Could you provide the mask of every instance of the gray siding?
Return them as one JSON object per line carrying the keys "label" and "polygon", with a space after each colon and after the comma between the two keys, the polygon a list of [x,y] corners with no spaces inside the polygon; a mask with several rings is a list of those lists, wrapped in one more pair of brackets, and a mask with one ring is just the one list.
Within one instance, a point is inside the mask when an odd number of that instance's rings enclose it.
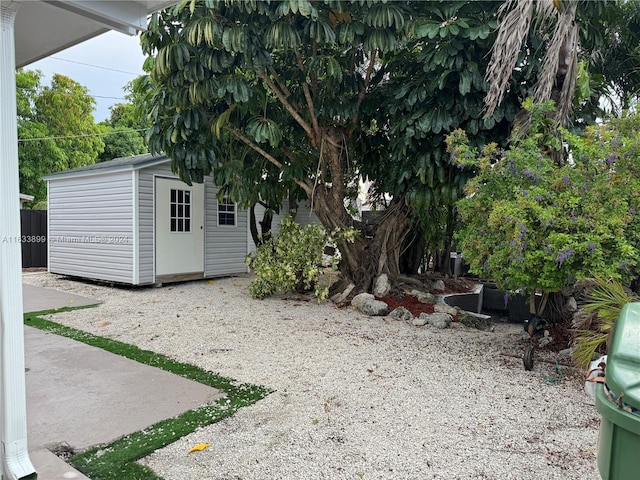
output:
{"label": "gray siding", "polygon": [[50,180],[48,204],[49,216],[49,271],[53,273],[127,283],[133,283],[134,274],[133,188],[132,171],[85,177]]}
{"label": "gray siding", "polygon": [[139,241],[139,284],[155,283],[155,276],[154,263],[155,259],[154,252],[155,248],[154,241],[154,175],[158,175],[168,177],[175,177],[171,170],[169,162],[165,164],[155,166],[139,170],[138,176],[138,197],[139,219],[138,223]]}
{"label": "gray siding", "polygon": [[219,189],[213,185],[210,178],[205,183],[205,277],[228,275],[247,272],[247,267],[244,262],[248,249],[248,210],[236,209],[236,226],[218,226],[218,203],[216,196]]}
{"label": "gray siding", "polygon": [[[299,202],[295,220],[301,225],[304,226],[311,224],[322,225],[316,214],[303,202]],[[279,214],[274,214],[272,222],[272,234],[277,235],[279,231],[281,222],[289,212],[289,201],[285,200]],[[256,221],[258,222],[262,220],[265,209],[260,205],[256,205],[255,209]],[[255,252],[256,247],[249,231],[249,249],[251,252]],[[258,231],[260,234],[260,227],[258,223]]]}

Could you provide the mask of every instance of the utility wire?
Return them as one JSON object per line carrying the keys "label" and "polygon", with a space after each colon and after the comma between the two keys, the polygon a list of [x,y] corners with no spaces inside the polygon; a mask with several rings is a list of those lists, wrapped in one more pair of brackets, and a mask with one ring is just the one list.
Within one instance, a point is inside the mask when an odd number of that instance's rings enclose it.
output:
{"label": "utility wire", "polygon": [[76,64],[111,71],[127,74],[134,76],[139,76],[144,74],[142,73],[135,73],[117,69],[96,65],[60,58],[61,57],[52,56],[47,58],[49,58],[57,60]]}
{"label": "utility wire", "polygon": [[[89,96],[93,98],[111,99],[118,100],[128,100],[124,97],[118,97],[95,95],[91,94],[89,90],[87,94],[81,93],[75,93],[63,92],[55,90],[50,89],[50,87],[46,87],[51,91],[58,95],[64,95],[70,97],[82,97]],[[33,91],[33,88],[28,87],[16,86],[17,89],[29,91]],[[85,88],[87,87],[82,87]]]}
{"label": "utility wire", "polygon": [[146,127],[141,129],[137,129],[125,130],[114,131],[106,133],[86,134],[73,135],[67,136],[55,136],[32,138],[22,139],[18,139],[18,142],[26,143],[27,142],[46,140],[71,139],[76,138],[90,137],[103,136],[116,135],[124,133],[129,133],[147,131]]}

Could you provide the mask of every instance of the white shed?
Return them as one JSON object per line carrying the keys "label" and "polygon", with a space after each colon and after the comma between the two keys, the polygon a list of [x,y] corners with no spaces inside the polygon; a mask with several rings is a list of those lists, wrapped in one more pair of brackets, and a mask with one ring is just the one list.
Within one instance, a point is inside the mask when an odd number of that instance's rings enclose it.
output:
{"label": "white shed", "polygon": [[204,184],[188,185],[172,174],[169,157],[146,154],[96,164],[46,176],[48,184],[48,270],[53,273],[135,285],[143,285],[228,275],[246,272],[245,256],[253,247],[248,227],[248,211],[225,199],[219,202],[216,196],[219,190],[209,178]]}

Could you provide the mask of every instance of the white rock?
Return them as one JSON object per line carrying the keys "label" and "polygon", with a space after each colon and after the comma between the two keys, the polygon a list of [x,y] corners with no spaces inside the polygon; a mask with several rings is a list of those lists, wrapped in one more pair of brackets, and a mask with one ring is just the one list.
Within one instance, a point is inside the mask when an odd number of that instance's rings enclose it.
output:
{"label": "white rock", "polygon": [[434,311],[437,312],[442,313],[446,313],[452,316],[454,316],[458,314],[458,312],[456,308],[443,303],[436,303],[434,306]]}
{"label": "white rock", "polygon": [[373,293],[376,297],[383,297],[387,296],[391,289],[391,285],[387,275],[383,273],[375,279],[375,284],[374,288]]}
{"label": "white rock", "polygon": [[402,306],[397,308],[390,312],[389,316],[398,320],[411,321],[414,319],[414,318],[410,311],[404,307],[403,308]]}
{"label": "white rock", "polygon": [[415,326],[424,326],[427,322],[427,317],[426,319],[423,313],[420,317],[414,318],[413,317],[412,324]]}
{"label": "white rock", "polygon": [[375,299],[374,295],[367,293],[362,293],[357,295],[352,299],[351,304],[354,308],[356,308],[360,309],[361,305],[366,301],[375,300]]}
{"label": "white rock", "polygon": [[444,329],[448,328],[452,321],[452,317],[446,313],[438,313],[430,314],[422,313],[419,318],[424,319],[426,323],[438,329]]}

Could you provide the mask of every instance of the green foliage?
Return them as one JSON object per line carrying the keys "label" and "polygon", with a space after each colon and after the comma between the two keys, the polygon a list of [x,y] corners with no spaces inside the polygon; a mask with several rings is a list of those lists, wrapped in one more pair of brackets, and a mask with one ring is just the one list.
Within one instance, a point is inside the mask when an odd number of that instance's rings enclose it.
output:
{"label": "green foliage", "polygon": [[596,277],[599,286],[593,290],[583,308],[596,317],[587,328],[578,329],[575,333],[574,348],[572,355],[576,363],[582,367],[586,367],[593,358],[594,354],[605,344],[609,341],[613,328],[623,306],[628,303],[640,301],[640,297],[625,290],[620,282],[611,279],[607,280],[601,277]]}
{"label": "green foliage", "polygon": [[[99,156],[98,161],[107,161],[115,158],[126,157],[146,153],[149,151],[145,141],[145,133],[148,128],[148,123],[144,117],[140,113],[134,104],[130,103],[119,103],[110,107],[110,118],[100,123],[107,127],[107,133],[103,138],[105,146],[103,151]],[[128,98],[133,101],[137,101],[136,95],[129,93]],[[132,84],[129,84],[129,90],[133,89]]]}
{"label": "green foliage", "polygon": [[87,89],[71,79],[55,74],[50,87],[42,87],[41,82],[42,74],[39,72],[19,70],[16,75],[18,118],[20,191],[34,196],[34,204],[46,200],[46,185],[42,177],[48,174],[94,163],[105,147],[101,137],[107,128],[95,124],[92,115],[95,103]]}
{"label": "green foliage", "polygon": [[303,227],[289,217],[285,217],[281,223],[279,233],[269,241],[258,247],[255,254],[250,254],[247,258],[247,264],[256,274],[258,278],[249,285],[249,291],[253,297],[263,299],[278,292],[305,291],[315,288],[315,296],[319,302],[328,296],[328,288],[317,285],[322,272],[323,249],[327,243],[340,237],[352,242],[356,234],[355,230],[347,230],[341,233],[336,232],[330,237],[320,225],[308,225]]}
{"label": "green foliage", "polygon": [[88,89],[70,78],[54,73],[50,87],[45,86],[35,100],[37,118],[48,127],[50,134],[59,138],[55,140],[58,147],[65,152],[67,168],[75,168],[95,163],[97,156],[104,150],[104,143],[100,134],[104,134],[104,128],[94,123],[93,112],[95,105],[95,101],[89,94]]}
{"label": "green foliage", "polygon": [[[141,40],[144,53],[151,56],[146,65],[149,75],[137,86],[146,92],[145,107],[152,126],[148,133],[151,152],[166,152],[172,160],[172,168],[187,182],[201,182],[208,174],[239,203],[249,205],[261,202],[275,210],[290,193],[314,199],[319,217],[328,229],[353,225],[350,213],[338,206],[348,194],[348,187],[366,178],[373,183],[371,201],[380,204],[390,197],[403,202],[402,216],[411,215],[418,236],[441,248],[450,243],[456,220],[454,206],[473,170],[457,168],[446,155],[444,137],[459,127],[469,133],[472,147],[493,141],[503,145],[522,98],[528,97],[533,71],[540,63],[540,53],[537,48],[524,49],[519,64],[524,66],[512,80],[503,103],[490,118],[483,119],[483,101],[486,91],[484,73],[491,50],[500,2],[322,1],[244,2],[246,1],[190,1],[153,15]],[[352,265],[361,261],[362,255],[345,252]],[[390,263],[399,257],[398,252],[384,252]],[[334,197],[330,208],[322,209],[326,197]],[[331,159],[332,148],[340,158]]]}
{"label": "green foliage", "polygon": [[109,127],[104,137],[104,151],[98,156],[97,162],[107,161],[116,158],[127,157],[140,154],[147,153],[148,151],[143,138],[140,133],[125,127],[117,127],[113,128]]}
{"label": "green foliage", "polygon": [[463,166],[475,161],[479,174],[467,184],[466,197],[458,202],[462,225],[457,237],[473,272],[496,280],[502,288],[513,290],[554,292],[581,279],[594,275],[626,281],[631,278],[637,261],[638,241],[637,196],[640,191],[636,180],[628,177],[628,170],[636,171],[640,164],[638,151],[628,146],[637,144],[638,131],[629,136],[617,135],[615,141],[603,141],[602,127],[591,127],[582,138],[564,131],[564,137],[573,160],[560,167],[550,157],[546,141],[550,136],[545,129],[547,112],[554,107],[551,103],[529,107],[533,118],[531,132],[504,152],[491,147],[482,153],[469,147],[464,134],[458,133],[449,137],[452,160]]}

